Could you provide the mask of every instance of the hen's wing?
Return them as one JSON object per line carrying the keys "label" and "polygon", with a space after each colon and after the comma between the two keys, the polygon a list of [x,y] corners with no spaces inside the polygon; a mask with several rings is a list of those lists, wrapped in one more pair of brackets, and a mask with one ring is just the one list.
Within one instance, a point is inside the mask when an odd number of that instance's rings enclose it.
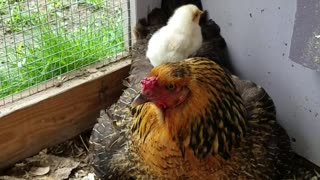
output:
{"label": "hen's wing", "polygon": [[[263,137],[270,139],[269,143],[265,145],[268,154],[264,161],[265,162],[257,162],[264,164],[270,164],[270,168],[267,172],[265,167],[259,172],[272,173],[275,175],[272,177],[277,177],[280,179],[310,179],[318,176],[319,168],[293,152],[290,145],[290,141],[289,137],[284,129],[277,123],[276,118],[276,110],[273,101],[264,88],[257,85],[251,81],[246,80],[242,80],[235,76],[232,76],[233,81],[235,84],[240,94],[244,101],[248,114],[248,121],[250,128],[256,129],[265,128],[269,128],[271,129],[269,133],[263,135],[259,134],[259,136]],[[250,144],[254,144],[255,137],[248,140]]]}

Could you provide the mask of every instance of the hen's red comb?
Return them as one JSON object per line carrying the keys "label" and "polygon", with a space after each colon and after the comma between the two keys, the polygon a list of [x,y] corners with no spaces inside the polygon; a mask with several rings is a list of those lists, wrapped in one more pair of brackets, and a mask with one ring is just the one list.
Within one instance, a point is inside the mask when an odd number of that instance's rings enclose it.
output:
{"label": "hen's red comb", "polygon": [[142,91],[143,92],[149,89],[152,89],[155,85],[158,79],[157,77],[153,76],[151,77],[146,77],[141,81]]}

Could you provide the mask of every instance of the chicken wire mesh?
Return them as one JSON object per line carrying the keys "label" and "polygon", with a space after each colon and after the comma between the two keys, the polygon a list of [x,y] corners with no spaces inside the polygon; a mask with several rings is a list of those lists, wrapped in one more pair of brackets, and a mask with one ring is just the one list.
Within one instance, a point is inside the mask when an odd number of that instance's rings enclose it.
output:
{"label": "chicken wire mesh", "polygon": [[1,17],[0,22],[0,106],[20,98],[26,94],[30,95],[54,85],[48,82],[66,73],[99,61],[107,64],[111,57],[119,58],[126,55],[125,51],[130,39],[129,15],[130,5],[128,0],[19,0],[0,0],[0,13]]}

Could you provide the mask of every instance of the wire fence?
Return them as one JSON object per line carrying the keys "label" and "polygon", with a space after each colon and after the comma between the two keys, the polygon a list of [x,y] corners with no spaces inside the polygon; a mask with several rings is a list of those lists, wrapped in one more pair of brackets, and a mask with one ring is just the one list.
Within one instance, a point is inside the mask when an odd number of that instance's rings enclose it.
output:
{"label": "wire fence", "polygon": [[107,64],[110,57],[118,56],[119,57],[124,56],[125,45],[129,39],[129,35],[128,31],[129,27],[129,4],[128,0],[0,0],[0,13],[1,17],[0,22],[0,106],[13,101],[22,97],[21,91],[30,95],[39,91],[38,86],[49,88],[53,84],[45,83],[66,73],[102,60]]}

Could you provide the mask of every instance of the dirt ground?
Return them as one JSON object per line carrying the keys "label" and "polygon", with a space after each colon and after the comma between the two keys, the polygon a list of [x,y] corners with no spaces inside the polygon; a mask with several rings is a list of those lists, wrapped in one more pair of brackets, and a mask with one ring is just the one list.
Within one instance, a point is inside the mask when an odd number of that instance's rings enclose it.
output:
{"label": "dirt ground", "polygon": [[69,140],[50,148],[44,149],[37,154],[22,161],[17,163],[13,166],[5,170],[0,176],[0,180],[56,180],[68,179],[73,180],[92,180],[96,179],[93,170],[90,166],[88,155],[89,140],[91,131],[88,131],[70,140]]}

